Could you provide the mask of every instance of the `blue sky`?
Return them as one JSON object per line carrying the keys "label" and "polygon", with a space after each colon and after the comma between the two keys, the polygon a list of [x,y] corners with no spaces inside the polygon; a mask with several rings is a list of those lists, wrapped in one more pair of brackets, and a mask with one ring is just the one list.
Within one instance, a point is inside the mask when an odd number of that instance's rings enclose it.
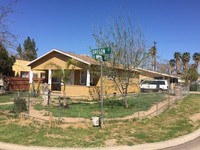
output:
{"label": "blue sky", "polygon": [[[38,48],[38,57],[54,48],[73,52],[79,54],[90,54],[90,47],[95,48],[95,42],[92,36],[92,32],[98,28],[96,27],[106,27],[109,18],[116,18],[119,16],[125,17],[129,16],[134,24],[140,27],[144,35],[147,42],[147,46],[152,46],[155,40],[157,43],[158,55],[161,60],[168,60],[173,58],[173,54],[177,51],[182,52],[190,52],[192,56],[196,52],[200,52],[200,0],[20,0],[13,6],[16,13],[9,17],[12,22],[10,26],[11,30],[17,35],[19,43],[23,44],[24,40],[29,36],[35,40]],[[8,0],[0,0],[0,6],[8,2]]]}

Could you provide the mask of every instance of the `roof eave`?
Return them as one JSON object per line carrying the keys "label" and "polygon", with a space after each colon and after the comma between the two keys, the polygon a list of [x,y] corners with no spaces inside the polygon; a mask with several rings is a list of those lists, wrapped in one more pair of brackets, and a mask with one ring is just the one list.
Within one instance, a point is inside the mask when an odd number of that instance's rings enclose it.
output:
{"label": "roof eave", "polygon": [[73,56],[69,54],[68,54],[56,49],[52,49],[52,50],[39,57],[27,64],[27,66],[29,66],[33,63],[47,55],[53,52],[54,51],[64,55],[72,58],[84,63],[88,65],[90,65],[92,64],[79,58]]}

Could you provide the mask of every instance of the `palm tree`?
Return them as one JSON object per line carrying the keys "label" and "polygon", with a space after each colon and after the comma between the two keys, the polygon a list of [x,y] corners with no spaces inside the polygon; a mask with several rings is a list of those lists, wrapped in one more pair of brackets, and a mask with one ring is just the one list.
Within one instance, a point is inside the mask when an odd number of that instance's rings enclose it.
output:
{"label": "palm tree", "polygon": [[149,52],[152,57],[152,70],[156,71],[156,55],[157,53],[156,42],[154,42],[154,46],[152,46],[150,50],[149,51]]}
{"label": "palm tree", "polygon": [[176,73],[179,74],[180,73],[181,61],[180,63],[181,57],[181,53],[180,52],[176,52],[174,53],[174,57],[176,64]]}
{"label": "palm tree", "polygon": [[195,62],[195,67],[197,70],[198,73],[198,69],[200,60],[200,53],[194,53],[193,55],[193,59]]}
{"label": "palm tree", "polygon": [[172,74],[174,70],[175,65],[175,61],[176,60],[172,59],[169,61],[170,67],[170,74]]}
{"label": "palm tree", "polygon": [[190,53],[188,52],[184,52],[186,53],[183,53],[181,58],[183,63],[183,70],[186,71],[188,70],[188,64],[190,60]]}

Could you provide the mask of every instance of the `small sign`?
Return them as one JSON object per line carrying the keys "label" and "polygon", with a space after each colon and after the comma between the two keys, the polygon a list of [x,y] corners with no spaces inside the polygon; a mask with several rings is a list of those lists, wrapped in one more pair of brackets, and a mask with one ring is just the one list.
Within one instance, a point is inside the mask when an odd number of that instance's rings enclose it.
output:
{"label": "small sign", "polygon": [[104,48],[94,49],[92,51],[92,56],[98,55],[111,54],[111,48],[109,47]]}
{"label": "small sign", "polygon": [[96,55],[93,57],[97,60],[103,61],[107,61],[109,58],[109,56],[107,55]]}
{"label": "small sign", "polygon": [[103,56],[101,55],[95,55],[95,59],[98,60],[104,61],[103,60]]}

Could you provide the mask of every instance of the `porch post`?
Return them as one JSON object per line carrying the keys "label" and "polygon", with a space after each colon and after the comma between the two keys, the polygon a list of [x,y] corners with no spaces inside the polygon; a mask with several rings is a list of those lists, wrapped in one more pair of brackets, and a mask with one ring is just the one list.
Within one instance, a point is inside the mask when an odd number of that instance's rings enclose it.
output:
{"label": "porch post", "polygon": [[87,75],[86,82],[86,86],[90,86],[90,72],[91,71],[87,70]]}
{"label": "porch post", "polygon": [[33,71],[31,69],[29,72],[29,83],[31,84],[33,81]]}
{"label": "porch post", "polygon": [[48,71],[48,83],[50,86],[51,89],[52,80],[51,76],[52,78],[52,70],[50,68]]}

